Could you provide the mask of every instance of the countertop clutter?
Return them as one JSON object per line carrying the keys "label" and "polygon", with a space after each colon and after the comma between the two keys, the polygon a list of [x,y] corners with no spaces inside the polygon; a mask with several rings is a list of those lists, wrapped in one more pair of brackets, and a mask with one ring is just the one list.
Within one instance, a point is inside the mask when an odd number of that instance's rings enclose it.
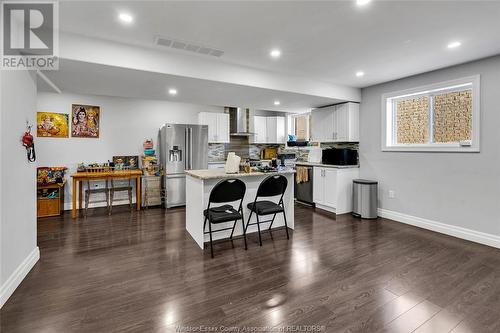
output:
{"label": "countertop clutter", "polygon": [[304,162],[297,161],[296,164],[298,166],[312,166],[330,168],[346,169],[349,168],[359,168],[359,165],[335,165],[318,163]]}
{"label": "countertop clutter", "polygon": [[206,180],[211,179],[221,179],[234,178],[247,177],[267,175],[278,174],[291,174],[295,173],[295,170],[288,170],[269,172],[253,171],[246,173],[247,172],[242,172],[231,174],[225,173],[224,169],[205,169],[203,170],[187,170],[185,174],[198,179]]}

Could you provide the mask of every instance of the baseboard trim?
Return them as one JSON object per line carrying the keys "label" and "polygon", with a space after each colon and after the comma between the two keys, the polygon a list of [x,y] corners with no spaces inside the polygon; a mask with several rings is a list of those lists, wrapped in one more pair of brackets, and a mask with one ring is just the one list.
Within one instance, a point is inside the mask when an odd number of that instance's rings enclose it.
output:
{"label": "baseboard trim", "polygon": [[323,210],[326,211],[333,213],[336,213],[336,209],[331,207],[320,204],[317,204],[316,202],[315,207]]}
{"label": "baseboard trim", "polygon": [[500,236],[485,233],[469,229],[451,225],[431,220],[413,216],[380,208],[378,210],[378,216],[414,226],[451,236],[486,245],[497,248],[500,248]]}
{"label": "baseboard trim", "polygon": [[7,280],[0,288],[0,309],[6,303],[9,298],[14,292],[40,258],[40,254],[38,245],[24,260],[11,275]]}

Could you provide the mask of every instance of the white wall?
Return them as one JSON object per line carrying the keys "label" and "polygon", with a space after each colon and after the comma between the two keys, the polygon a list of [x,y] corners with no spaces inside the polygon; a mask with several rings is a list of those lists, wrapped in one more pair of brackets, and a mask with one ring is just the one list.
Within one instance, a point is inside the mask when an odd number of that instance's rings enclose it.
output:
{"label": "white wall", "polygon": [[26,128],[26,120],[33,124],[35,120],[36,100],[36,84],[34,73],[22,71],[0,71],[1,100],[0,119],[1,154],[0,181],[0,268],[0,307],[4,304],[39,258],[39,253],[36,241],[36,193],[35,164],[27,161],[25,148],[21,146],[21,138]]}
{"label": "white wall", "polygon": [[[37,149],[38,166],[67,166],[70,173],[74,172],[78,163],[89,163],[93,162],[102,163],[112,159],[113,155],[142,155],[142,144],[146,138],[153,138],[156,147],[158,130],[161,125],[168,122],[198,124],[198,113],[204,111],[223,112],[223,107],[205,106],[182,103],[175,103],[167,101],[133,99],[90,95],[62,94],[39,92],[37,102],[37,111],[42,111],[64,113],[70,113],[72,104],[87,104],[101,106],[100,137],[96,139],[86,138],[55,138],[37,138]],[[66,188],[65,206],[68,210],[71,206],[71,185],[70,178]]]}
{"label": "white wall", "polygon": [[[386,211],[386,216],[408,223],[417,225],[438,231],[500,247],[500,222],[498,210],[500,203],[500,96],[500,55],[489,58],[362,89],[361,119],[360,152],[361,177],[379,181],[379,207]],[[481,98],[481,118],[480,153],[459,153],[381,152],[381,96],[385,93],[468,76],[480,74]],[[394,199],[388,198],[388,190],[394,190],[396,194]]]}

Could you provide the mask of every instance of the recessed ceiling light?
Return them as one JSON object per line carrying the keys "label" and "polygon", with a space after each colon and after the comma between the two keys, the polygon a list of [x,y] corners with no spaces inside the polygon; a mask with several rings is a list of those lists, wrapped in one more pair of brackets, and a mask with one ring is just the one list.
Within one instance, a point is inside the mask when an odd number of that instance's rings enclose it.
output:
{"label": "recessed ceiling light", "polygon": [[173,88],[170,88],[168,91],[169,94],[172,95],[176,95],[177,93],[177,89]]}
{"label": "recessed ceiling light", "polygon": [[456,48],[460,46],[461,46],[461,42],[457,41],[452,41],[454,42],[451,42],[446,46],[451,49],[453,48]]}
{"label": "recessed ceiling light", "polygon": [[362,71],[359,71],[355,73],[356,77],[362,77],[366,74]]}
{"label": "recessed ceiling light", "polygon": [[363,6],[371,2],[371,0],[356,0],[356,4],[359,6]]}
{"label": "recessed ceiling light", "polygon": [[130,14],[126,13],[120,13],[119,16],[119,18],[122,22],[127,23],[132,23],[133,19],[133,18]]}
{"label": "recessed ceiling light", "polygon": [[274,58],[279,58],[281,55],[281,51],[278,49],[273,49],[272,51],[271,49],[270,56]]}
{"label": "recessed ceiling light", "polygon": [[275,100],[274,103],[274,105],[280,105],[280,101],[279,100]]}

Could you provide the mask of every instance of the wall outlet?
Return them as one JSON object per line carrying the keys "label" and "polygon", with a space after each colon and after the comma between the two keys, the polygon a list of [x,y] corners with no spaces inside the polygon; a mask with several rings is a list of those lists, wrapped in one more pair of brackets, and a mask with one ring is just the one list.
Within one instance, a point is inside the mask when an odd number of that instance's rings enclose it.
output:
{"label": "wall outlet", "polygon": [[393,190],[389,190],[388,194],[391,199],[395,198],[395,191]]}

